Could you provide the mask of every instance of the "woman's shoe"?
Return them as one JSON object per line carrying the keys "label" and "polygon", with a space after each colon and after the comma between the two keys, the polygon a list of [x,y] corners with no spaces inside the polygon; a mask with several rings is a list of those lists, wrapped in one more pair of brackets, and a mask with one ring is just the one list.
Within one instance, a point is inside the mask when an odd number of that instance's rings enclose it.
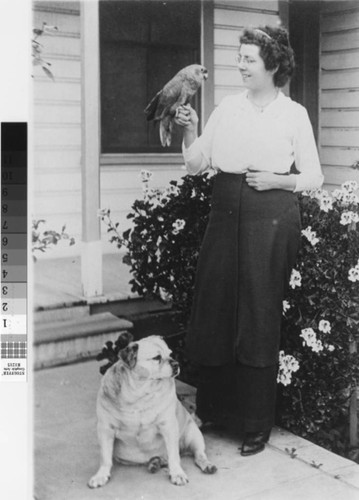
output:
{"label": "woman's shoe", "polygon": [[245,434],[241,449],[241,456],[248,456],[253,455],[260,452],[264,450],[265,446],[269,439],[270,433],[270,429],[269,431],[255,432],[249,432],[245,433]]}

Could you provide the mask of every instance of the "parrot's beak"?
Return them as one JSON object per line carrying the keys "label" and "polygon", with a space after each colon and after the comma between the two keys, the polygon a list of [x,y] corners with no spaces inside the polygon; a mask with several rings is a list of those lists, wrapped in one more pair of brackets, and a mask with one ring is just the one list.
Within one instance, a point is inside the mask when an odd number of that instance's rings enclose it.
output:
{"label": "parrot's beak", "polygon": [[203,73],[203,76],[204,80],[207,80],[209,75],[208,76],[208,72],[206,69]]}

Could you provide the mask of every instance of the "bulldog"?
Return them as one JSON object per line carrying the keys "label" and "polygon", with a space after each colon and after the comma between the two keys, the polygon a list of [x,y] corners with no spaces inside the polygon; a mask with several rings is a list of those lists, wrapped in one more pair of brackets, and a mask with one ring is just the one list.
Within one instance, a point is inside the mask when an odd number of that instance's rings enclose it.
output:
{"label": "bulldog", "polygon": [[125,464],[147,464],[149,472],[156,472],[162,467],[168,467],[170,481],[175,485],[185,485],[188,481],[187,475],[181,467],[180,454],[187,452],[193,455],[195,464],[205,473],[212,474],[218,469],[206,457],[204,438],[194,419],[177,398],[174,379],[179,373],[179,365],[171,356],[171,351],[160,336],[150,336],[139,341],[133,342],[119,352],[119,360],[107,370],[102,380],[97,399],[97,415],[98,421],[97,430],[100,449],[100,465],[98,470],[88,483],[90,489],[102,486],[109,482],[113,460]]}

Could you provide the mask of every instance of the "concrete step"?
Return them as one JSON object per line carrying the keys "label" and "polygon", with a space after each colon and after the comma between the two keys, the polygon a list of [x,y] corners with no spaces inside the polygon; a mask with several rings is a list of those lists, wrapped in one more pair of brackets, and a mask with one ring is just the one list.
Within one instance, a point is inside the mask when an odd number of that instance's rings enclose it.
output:
{"label": "concrete step", "polygon": [[106,341],[115,341],[121,332],[131,331],[133,327],[133,323],[125,319],[119,318],[108,312],[106,312],[74,319],[46,322],[39,322],[34,324],[34,347],[33,351],[34,367],[35,370],[68,364],[87,359],[93,359],[101,350]]}
{"label": "concrete step", "polygon": [[37,307],[33,313],[33,318],[35,323],[47,323],[52,321],[75,320],[99,313],[110,312],[118,317],[126,317],[138,315],[170,312],[171,306],[158,300],[150,300],[139,297],[123,300],[124,299],[117,300],[105,297],[99,297],[87,302],[76,304],[71,303],[48,307]]}
{"label": "concrete step", "polygon": [[140,315],[148,315],[156,313],[167,312],[171,312],[171,305],[167,304],[155,299],[147,299],[142,297],[133,298],[124,300],[112,300],[110,299],[101,301],[99,300],[91,302],[90,307],[90,314],[96,314],[102,312],[110,312],[119,317],[132,317]]}
{"label": "concrete step", "polygon": [[34,323],[45,323],[61,321],[74,320],[87,317],[90,315],[90,305],[74,305],[72,306],[67,306],[39,309],[35,310],[33,314]]}

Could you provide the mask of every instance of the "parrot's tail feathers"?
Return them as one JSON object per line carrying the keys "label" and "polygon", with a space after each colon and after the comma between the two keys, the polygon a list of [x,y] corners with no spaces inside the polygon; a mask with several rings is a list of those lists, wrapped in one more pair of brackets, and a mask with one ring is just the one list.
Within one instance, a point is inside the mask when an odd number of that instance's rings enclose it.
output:
{"label": "parrot's tail feathers", "polygon": [[146,116],[147,121],[151,120],[156,119],[156,113],[160,97],[163,91],[159,91],[149,103],[145,109],[144,112]]}
{"label": "parrot's tail feathers", "polygon": [[168,120],[164,119],[165,120],[161,120],[159,130],[161,143],[163,147],[169,147],[171,144],[172,133],[173,125],[169,118]]}

